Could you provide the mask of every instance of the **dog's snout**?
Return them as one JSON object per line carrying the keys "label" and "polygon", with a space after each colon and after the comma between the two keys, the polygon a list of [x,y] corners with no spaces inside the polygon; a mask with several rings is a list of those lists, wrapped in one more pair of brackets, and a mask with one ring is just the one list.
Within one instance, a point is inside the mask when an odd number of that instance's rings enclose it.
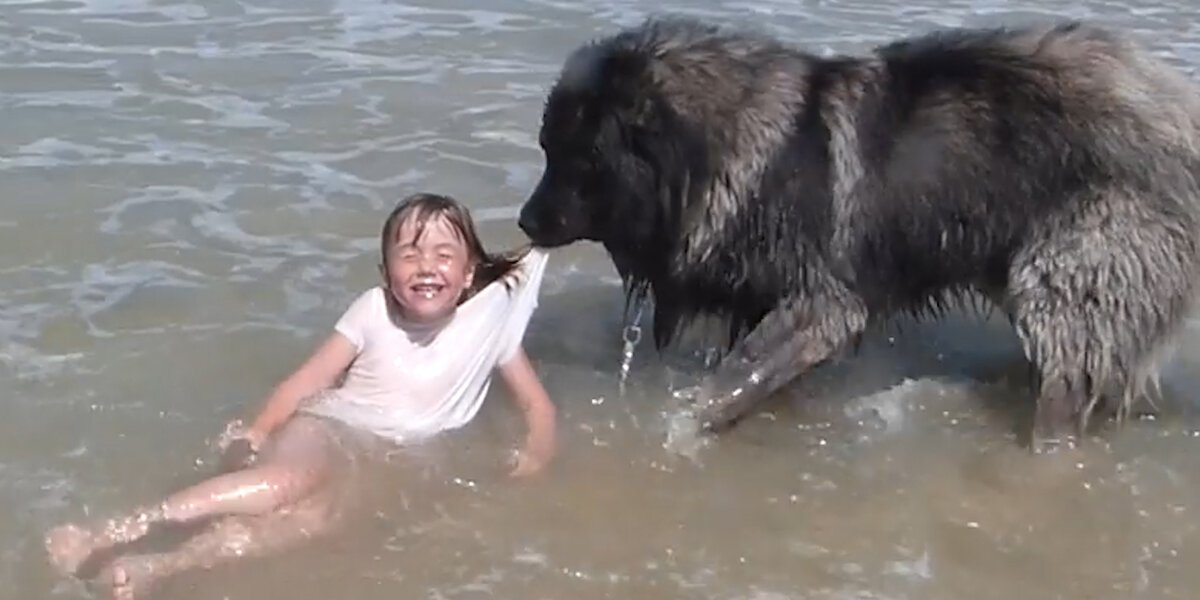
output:
{"label": "dog's snout", "polygon": [[517,220],[518,227],[530,240],[533,245],[545,248],[563,246],[581,238],[578,217],[573,214],[575,205],[571,198],[562,196],[557,189],[551,188],[544,178],[520,210]]}
{"label": "dog's snout", "polygon": [[533,217],[532,212],[528,207],[520,212],[518,220],[518,227],[528,236],[532,238],[536,237],[539,232],[537,219]]}

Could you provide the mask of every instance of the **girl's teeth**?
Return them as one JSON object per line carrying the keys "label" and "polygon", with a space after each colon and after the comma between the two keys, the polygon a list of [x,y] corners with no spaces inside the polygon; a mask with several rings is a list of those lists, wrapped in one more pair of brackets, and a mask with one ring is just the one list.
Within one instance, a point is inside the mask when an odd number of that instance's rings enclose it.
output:
{"label": "girl's teeth", "polygon": [[416,285],[413,289],[418,295],[428,299],[435,297],[440,290],[440,286],[432,285]]}

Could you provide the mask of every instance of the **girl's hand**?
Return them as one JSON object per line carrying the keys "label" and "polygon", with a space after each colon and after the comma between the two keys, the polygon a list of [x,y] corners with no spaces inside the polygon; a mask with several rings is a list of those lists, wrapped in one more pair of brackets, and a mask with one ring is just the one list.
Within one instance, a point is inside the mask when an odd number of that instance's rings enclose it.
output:
{"label": "girl's hand", "polygon": [[222,472],[234,471],[246,468],[252,465],[257,457],[263,441],[261,436],[254,431],[245,427],[241,420],[234,420],[227,424],[225,429],[218,441],[221,456],[219,462],[219,467]]}
{"label": "girl's hand", "polygon": [[549,462],[549,457],[541,457],[536,454],[523,450],[515,452],[514,465],[508,476],[518,478],[534,475],[542,471]]}
{"label": "girl's hand", "polygon": [[246,438],[240,438],[235,440],[230,443],[222,454],[219,463],[219,468],[221,472],[228,472],[241,470],[251,467],[254,463],[258,455],[257,451]]}
{"label": "girl's hand", "polygon": [[234,442],[241,440],[247,441],[256,452],[261,446],[263,439],[262,435],[245,426],[244,422],[240,419],[235,419],[226,424],[224,431],[218,438],[218,449],[222,452],[226,452]]}
{"label": "girl's hand", "polygon": [[556,411],[523,349],[518,349],[512,358],[500,366],[501,376],[509,388],[513,399],[524,415],[528,432],[522,449],[515,457],[511,476],[520,477],[531,475],[541,471],[551,461],[556,450]]}
{"label": "girl's hand", "polygon": [[555,453],[553,436],[543,436],[539,438],[530,436],[522,449],[514,451],[514,456],[511,462],[513,467],[510,473],[510,477],[524,477],[539,473],[551,462]]}

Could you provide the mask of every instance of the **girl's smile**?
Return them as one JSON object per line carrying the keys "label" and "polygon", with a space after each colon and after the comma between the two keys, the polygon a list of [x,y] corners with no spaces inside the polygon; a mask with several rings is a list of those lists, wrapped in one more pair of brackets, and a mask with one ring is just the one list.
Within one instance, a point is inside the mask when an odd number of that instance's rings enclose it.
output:
{"label": "girl's smile", "polygon": [[453,313],[464,292],[471,284],[474,272],[474,261],[460,233],[445,217],[435,216],[422,223],[415,218],[406,219],[398,229],[395,244],[388,250],[383,273],[385,283],[406,319],[418,322],[428,322],[443,318]]}

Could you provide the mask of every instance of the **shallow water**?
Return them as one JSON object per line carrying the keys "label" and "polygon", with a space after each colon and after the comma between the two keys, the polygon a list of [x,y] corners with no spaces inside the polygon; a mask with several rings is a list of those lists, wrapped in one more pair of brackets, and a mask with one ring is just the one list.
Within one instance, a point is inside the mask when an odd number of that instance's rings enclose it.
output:
{"label": "shallow water", "polygon": [[[322,0],[48,0],[0,5],[0,383],[0,600],[86,597],[86,591],[52,576],[41,552],[40,533],[54,523],[129,507],[199,478],[211,456],[206,447],[228,419],[248,411],[309,349],[359,289],[374,283],[374,239],[382,215],[396,198],[421,188],[451,193],[472,204],[489,246],[502,247],[522,240],[512,220],[542,167],[535,140],[543,96],[564,55],[578,43],[663,9],[752,24],[818,50],[850,50],[929,27],[1057,15],[1082,16],[1132,28],[1187,68],[1199,64],[1195,4],[1180,1],[1055,3],[822,1],[569,2],[553,0],[398,3]],[[545,478],[520,484],[504,480],[501,459],[522,430],[500,391],[471,428],[373,471],[372,494],[343,533],[287,554],[178,578],[161,590],[169,598],[400,598],[718,598],[725,599],[1192,598],[1199,586],[1200,473],[1195,363],[1200,337],[1189,331],[1180,357],[1165,371],[1168,416],[1106,433],[1078,453],[1036,460],[1021,448],[1013,431],[1028,418],[1028,391],[1000,377],[1018,354],[1011,331],[967,318],[878,334],[857,358],[814,373],[766,412],[713,445],[685,455],[663,449],[670,373],[643,343],[626,396],[616,390],[621,293],[600,250],[582,245],[555,253],[527,344],[562,415],[563,454]]]}

